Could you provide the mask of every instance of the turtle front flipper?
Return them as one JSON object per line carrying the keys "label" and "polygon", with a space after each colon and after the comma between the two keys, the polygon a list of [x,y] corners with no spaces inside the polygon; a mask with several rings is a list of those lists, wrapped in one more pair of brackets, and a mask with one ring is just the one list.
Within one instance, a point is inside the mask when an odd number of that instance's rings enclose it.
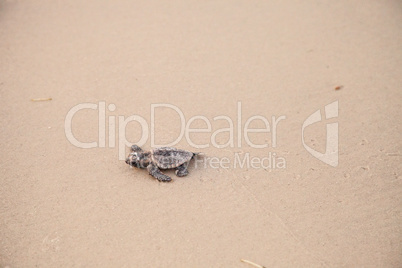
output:
{"label": "turtle front flipper", "polygon": [[151,163],[147,166],[147,169],[150,175],[162,182],[170,182],[171,180],[172,179],[168,176],[162,173],[158,167],[155,164]]}
{"label": "turtle front flipper", "polygon": [[131,147],[131,151],[134,152],[143,152],[143,151],[140,147],[136,145],[132,145]]}

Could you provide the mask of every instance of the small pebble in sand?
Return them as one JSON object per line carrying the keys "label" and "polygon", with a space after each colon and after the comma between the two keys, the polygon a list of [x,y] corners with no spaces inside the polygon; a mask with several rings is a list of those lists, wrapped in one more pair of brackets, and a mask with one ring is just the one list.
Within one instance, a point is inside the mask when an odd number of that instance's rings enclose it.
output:
{"label": "small pebble in sand", "polygon": [[336,86],[335,89],[335,90],[339,90],[343,88],[343,86],[341,85],[340,86]]}
{"label": "small pebble in sand", "polygon": [[51,98],[34,98],[36,99],[32,99],[30,100],[36,102],[39,101],[49,101],[53,99]]}
{"label": "small pebble in sand", "polygon": [[246,263],[258,268],[267,268],[264,266],[262,266],[253,262],[243,259],[241,259],[241,262]]}

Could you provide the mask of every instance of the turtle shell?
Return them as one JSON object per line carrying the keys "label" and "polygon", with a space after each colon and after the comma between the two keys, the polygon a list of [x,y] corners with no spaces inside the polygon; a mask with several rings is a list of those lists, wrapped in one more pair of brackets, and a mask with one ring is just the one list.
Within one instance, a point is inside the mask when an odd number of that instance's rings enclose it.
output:
{"label": "turtle shell", "polygon": [[154,149],[151,150],[151,154],[152,162],[154,163],[159,167],[163,169],[168,169],[175,168],[189,161],[190,161],[194,154],[191,152],[174,148],[170,147],[163,147]]}

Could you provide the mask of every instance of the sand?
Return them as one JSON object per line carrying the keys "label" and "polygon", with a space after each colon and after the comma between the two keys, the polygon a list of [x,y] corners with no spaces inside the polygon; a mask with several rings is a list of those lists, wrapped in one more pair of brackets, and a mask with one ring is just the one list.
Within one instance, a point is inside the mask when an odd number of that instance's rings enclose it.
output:
{"label": "sand", "polygon": [[[37,1],[1,0],[0,5],[0,138],[1,142],[0,167],[0,267],[253,267],[239,260],[245,259],[267,267],[398,267],[402,266],[401,247],[401,123],[402,6],[399,1],[191,1]],[[151,148],[151,133],[157,144],[169,144],[182,134],[175,147],[201,152],[211,160],[205,167],[191,165],[189,177],[178,178],[169,170],[173,183],[159,183],[144,171],[129,167],[120,156],[129,153],[123,137],[131,144],[143,139],[143,149]],[[338,127],[338,165],[332,166],[317,159],[306,150],[302,142],[302,124],[316,110],[321,110],[323,120],[304,128],[305,146],[323,153],[326,147],[326,123]],[[187,123],[195,116],[189,127],[208,128],[206,120],[211,123],[211,132],[183,133],[179,114],[171,108],[156,107],[152,127],[152,104],[169,104],[180,109]],[[246,141],[244,131],[247,120],[256,115],[267,119],[271,132],[248,133]],[[71,133],[76,140],[91,148],[79,148],[72,143],[65,125],[70,110],[85,102],[90,106],[72,116]],[[265,165],[234,166],[236,158],[243,160],[246,156],[257,161],[266,158]],[[325,119],[324,106],[337,102],[338,117]],[[225,116],[233,120],[233,136],[226,130],[214,136],[215,146],[211,141],[213,132],[229,127],[231,122],[216,116]],[[267,128],[263,121],[256,119],[247,128]],[[133,115],[139,120],[124,127],[124,120]],[[273,136],[274,117],[282,117]],[[230,164],[215,163],[214,157],[220,161],[226,157]],[[254,149],[249,143],[267,147]],[[191,144],[207,145],[197,149]]]}

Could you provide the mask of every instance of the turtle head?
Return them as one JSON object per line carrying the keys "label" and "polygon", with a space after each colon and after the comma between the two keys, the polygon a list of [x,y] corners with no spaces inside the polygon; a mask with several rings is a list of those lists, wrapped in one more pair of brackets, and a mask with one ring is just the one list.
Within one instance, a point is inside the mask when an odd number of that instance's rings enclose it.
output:
{"label": "turtle head", "polygon": [[125,162],[131,166],[133,166],[139,168],[146,168],[149,164],[149,154],[145,153],[141,150],[142,151],[132,151],[128,156]]}

